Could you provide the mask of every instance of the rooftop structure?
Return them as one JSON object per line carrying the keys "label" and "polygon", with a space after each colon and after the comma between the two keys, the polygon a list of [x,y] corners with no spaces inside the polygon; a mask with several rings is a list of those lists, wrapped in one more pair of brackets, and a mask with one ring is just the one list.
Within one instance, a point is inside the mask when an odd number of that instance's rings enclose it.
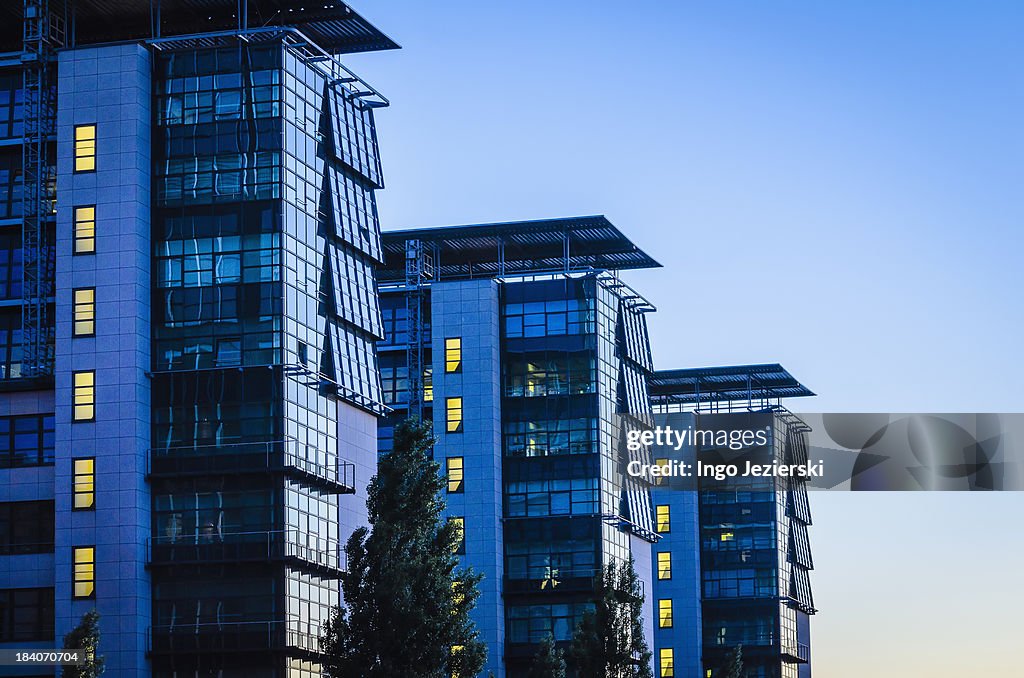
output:
{"label": "rooftop structure", "polygon": [[420,241],[433,260],[433,277],[437,280],[449,280],[479,278],[499,278],[511,275],[576,272],[590,270],[621,270],[655,268],[662,266],[631,241],[605,217],[601,215],[565,218],[401,230],[382,233],[386,264],[378,277],[382,283],[405,280],[406,242]]}
{"label": "rooftop structure", "polygon": [[[313,3],[302,0],[49,0],[49,11],[67,26],[68,46],[77,47],[115,42],[274,27],[286,27],[300,31],[325,50],[335,54],[398,49],[397,44],[344,2],[336,0],[317,0]],[[21,23],[23,12],[22,3],[12,0],[0,4],[0,52],[21,51],[23,38]],[[35,1],[31,5],[47,4]]]}

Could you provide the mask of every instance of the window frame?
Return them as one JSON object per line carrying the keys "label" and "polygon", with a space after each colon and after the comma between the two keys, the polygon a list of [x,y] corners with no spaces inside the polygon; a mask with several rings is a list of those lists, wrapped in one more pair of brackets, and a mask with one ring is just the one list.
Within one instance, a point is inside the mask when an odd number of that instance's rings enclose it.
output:
{"label": "window frame", "polygon": [[663,598],[658,600],[658,625],[659,629],[669,629],[674,628],[674,615],[673,600],[670,598]]}
{"label": "window frame", "polygon": [[446,457],[446,473],[447,493],[452,494],[462,494],[465,490],[465,458],[461,456]]}
{"label": "window frame", "polygon": [[657,579],[660,580],[672,580],[672,551],[662,551],[656,553]]}
{"label": "window frame", "polygon": [[[96,507],[96,502],[95,457],[78,457],[72,459],[72,511],[95,511]],[[79,463],[90,462],[90,467],[88,472],[79,471]],[[84,496],[89,496],[89,504],[81,506],[78,503],[79,498]],[[82,490],[78,487],[83,484],[82,478],[88,478],[88,490]]]}
{"label": "window frame", "polygon": [[[73,256],[87,256],[96,254],[96,212],[97,208],[95,204],[89,205],[78,205],[73,207],[73,231],[72,252]],[[91,224],[91,234],[87,236],[81,234],[87,224]],[[83,215],[85,210],[91,211],[91,216],[87,218]],[[90,244],[88,249],[82,245],[86,242]]]}
{"label": "window frame", "polygon": [[[97,163],[98,127],[96,122],[73,125],[73,174],[92,173],[96,171]],[[83,135],[87,130],[91,130],[91,136]],[[79,161],[88,161],[83,167]]]}
{"label": "window frame", "polygon": [[460,373],[462,370],[462,337],[449,337],[444,339],[444,348],[445,370],[445,374]]}
{"label": "window frame", "polygon": [[[72,338],[87,338],[96,336],[96,287],[81,287],[72,289]],[[92,297],[87,301],[79,301],[79,293],[90,293]],[[79,332],[79,324],[83,325],[88,324],[89,331]],[[89,313],[89,317],[80,319],[79,313]]]}
{"label": "window frame", "polygon": [[[96,599],[96,579],[95,575],[96,555],[96,549],[95,545],[72,546],[72,598],[77,600]],[[79,586],[89,586],[88,593],[79,593]],[[80,554],[84,557],[80,560]]]}
{"label": "window frame", "polygon": [[660,534],[669,533],[671,532],[671,519],[670,506],[666,504],[656,505],[655,518],[656,516],[655,524],[656,532]]}
{"label": "window frame", "polygon": [[450,434],[458,433],[462,433],[464,428],[464,415],[463,398],[460,396],[454,396],[445,398],[445,412],[446,432]]}
{"label": "window frame", "polygon": [[[77,423],[94,422],[96,418],[96,370],[80,370],[72,372],[72,422]],[[80,376],[86,375],[91,375],[91,383],[87,385],[79,385],[78,381]],[[89,408],[89,416],[79,416],[79,408]],[[80,395],[84,398],[87,390],[89,394],[89,402],[79,401]]]}
{"label": "window frame", "polygon": [[675,678],[674,665],[674,652],[673,648],[662,648],[659,652],[659,678]]}

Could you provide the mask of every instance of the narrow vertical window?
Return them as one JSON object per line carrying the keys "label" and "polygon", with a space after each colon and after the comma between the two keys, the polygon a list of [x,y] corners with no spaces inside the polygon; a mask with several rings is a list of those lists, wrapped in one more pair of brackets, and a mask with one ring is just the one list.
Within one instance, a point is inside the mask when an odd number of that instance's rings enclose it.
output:
{"label": "narrow vertical window", "polygon": [[445,369],[446,373],[452,373],[461,371],[462,357],[462,345],[461,338],[447,338],[445,341]]}
{"label": "narrow vertical window", "polygon": [[[463,645],[453,645],[450,649],[451,660],[453,664],[458,664],[460,660],[459,656],[464,652],[465,648]],[[450,678],[463,678],[461,673],[454,669],[450,674]]]}
{"label": "narrow vertical window", "polygon": [[74,172],[90,172],[96,170],[96,124],[86,124],[74,126]]}
{"label": "narrow vertical window", "polygon": [[[668,459],[662,458],[655,460],[655,466],[656,466],[662,469],[659,473],[663,472],[668,469],[664,469],[668,464]],[[662,486],[665,482],[665,478],[659,475],[654,477],[653,482],[654,486]]]}
{"label": "narrow vertical window", "polygon": [[674,654],[672,649],[666,649],[661,649],[659,655],[659,674],[660,678],[675,678],[674,667]]}
{"label": "narrow vertical window", "polygon": [[449,519],[456,528],[457,541],[456,550],[456,554],[465,554],[465,519],[462,517],[450,517]]}
{"label": "narrow vertical window", "polygon": [[461,397],[446,398],[446,431],[449,433],[457,433],[462,431],[463,427],[463,402]]}
{"label": "narrow vertical window", "polygon": [[656,508],[656,531],[660,533],[665,533],[670,532],[671,525],[670,520],[669,505],[658,505]]}
{"label": "narrow vertical window", "polygon": [[73,254],[95,254],[95,242],[96,210],[95,206],[79,206],[74,208],[73,215],[74,224],[73,243]]}
{"label": "narrow vertical window", "polygon": [[73,373],[73,421],[77,422],[90,421],[95,418],[95,371],[80,371]]}
{"label": "narrow vertical window", "polygon": [[73,459],[73,510],[90,510],[95,508],[95,462],[94,458]]}
{"label": "narrow vertical window", "polygon": [[433,393],[432,370],[429,366],[423,370],[423,402],[428,403],[433,401]]}
{"label": "narrow vertical window", "polygon": [[463,482],[464,482],[464,457],[450,457],[446,459],[447,487],[449,493],[462,493],[464,490]]}
{"label": "narrow vertical window", "polygon": [[660,580],[667,580],[672,578],[672,569],[671,552],[660,552],[657,554],[658,578]]}
{"label": "narrow vertical window", "polygon": [[81,288],[73,290],[73,337],[89,337],[95,335],[95,288]]}
{"label": "narrow vertical window", "polygon": [[95,588],[95,547],[91,546],[73,547],[73,598],[94,598]]}
{"label": "narrow vertical window", "polygon": [[673,628],[673,605],[671,599],[661,599],[658,601],[659,619],[659,628]]}
{"label": "narrow vertical window", "polygon": [[465,603],[466,599],[464,582],[460,580],[453,580],[451,583],[452,599],[451,597],[453,615],[457,614],[459,610]]}

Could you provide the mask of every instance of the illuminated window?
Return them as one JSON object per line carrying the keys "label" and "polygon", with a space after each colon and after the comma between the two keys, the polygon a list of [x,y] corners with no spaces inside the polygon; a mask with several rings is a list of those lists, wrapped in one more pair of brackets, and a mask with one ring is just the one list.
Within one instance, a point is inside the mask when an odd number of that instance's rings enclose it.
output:
{"label": "illuminated window", "polygon": [[[668,459],[663,458],[655,460],[655,465],[659,467],[663,467],[668,465]],[[659,486],[664,484],[665,480],[664,476],[655,476],[653,484]]]}
{"label": "illuminated window", "polygon": [[673,649],[661,649],[659,655],[659,674],[660,678],[674,678],[674,664]]}
{"label": "illuminated window", "polygon": [[448,433],[454,433],[461,432],[463,427],[463,410],[461,397],[446,398],[446,429]]}
{"label": "illuminated window", "polygon": [[74,172],[90,172],[96,170],[96,124],[91,124],[74,126]]}
{"label": "illuminated window", "polygon": [[661,599],[658,601],[659,617],[659,628],[673,628],[673,608],[671,599]]}
{"label": "illuminated window", "polygon": [[[453,664],[457,664],[460,660],[457,656],[465,650],[464,645],[452,645],[450,651]],[[461,674],[456,670],[451,671],[451,678],[461,678]]]}
{"label": "illuminated window", "polygon": [[84,421],[92,421],[95,417],[95,371],[80,371],[73,373],[73,421],[79,422]]}
{"label": "illuminated window", "polygon": [[660,533],[665,533],[670,532],[670,520],[669,505],[658,505],[656,508],[656,531]]}
{"label": "illuminated window", "polygon": [[423,373],[423,402],[428,403],[433,401],[432,368],[426,367]]}
{"label": "illuminated window", "polygon": [[461,554],[465,554],[465,519],[462,517],[450,517],[449,519],[456,528],[457,542],[456,549],[456,553]]}
{"label": "illuminated window", "polygon": [[81,288],[73,291],[73,337],[79,337],[95,336],[95,288]]}
{"label": "illuminated window", "polygon": [[460,372],[462,359],[462,349],[461,338],[447,338],[445,341],[445,369],[446,373]]}
{"label": "illuminated window", "polygon": [[464,461],[463,457],[449,457],[446,461],[447,483],[448,493],[463,493],[464,469]]}
{"label": "illuminated window", "polygon": [[91,546],[73,547],[73,598],[93,598],[95,590],[95,547]]}
{"label": "illuminated window", "polygon": [[672,571],[671,552],[660,552],[657,554],[658,576],[658,580],[667,580],[672,578]]}
{"label": "illuminated window", "polygon": [[452,600],[452,614],[455,615],[463,605],[466,599],[464,582],[457,580],[451,582]]}
{"label": "illuminated window", "polygon": [[91,458],[73,459],[73,510],[80,510],[95,509],[95,460]]}
{"label": "illuminated window", "polygon": [[734,533],[730,531],[726,531],[721,533],[721,537],[720,538],[722,542],[729,542],[734,540]]}
{"label": "illuminated window", "polygon": [[73,254],[95,254],[95,224],[96,210],[95,206],[80,206],[74,208],[74,221]]}

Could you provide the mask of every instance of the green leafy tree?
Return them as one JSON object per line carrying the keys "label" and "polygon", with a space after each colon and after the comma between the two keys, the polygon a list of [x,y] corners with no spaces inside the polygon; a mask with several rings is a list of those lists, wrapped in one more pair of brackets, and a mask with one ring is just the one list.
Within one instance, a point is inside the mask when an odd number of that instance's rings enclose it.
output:
{"label": "green leafy tree", "polygon": [[715,678],[742,678],[744,670],[742,645],[737,645],[728,652],[719,669],[713,673]]}
{"label": "green leafy tree", "polygon": [[348,568],[341,581],[345,604],[334,609],[321,637],[325,675],[331,678],[393,678],[398,677],[443,678],[476,676],[483,668],[487,652],[469,615],[478,597],[480,576],[467,569],[458,569],[457,549],[463,538],[460,525],[442,519],[444,481],[430,455],[434,441],[429,425],[411,418],[396,426],[393,451],[380,458],[377,475],[369,483],[367,504],[371,529],[358,528],[346,542]]}
{"label": "green leafy tree", "polygon": [[64,636],[64,650],[78,650],[84,653],[85,662],[80,665],[68,665],[63,668],[62,673],[63,678],[96,678],[103,673],[105,660],[97,653],[100,639],[99,622],[100,615],[95,609],[83,615],[78,625]]}
{"label": "green leafy tree", "polygon": [[603,573],[600,595],[594,610],[586,613],[575,631],[570,652],[570,664],[578,676],[590,678],[653,678],[650,666],[652,654],[645,640],[643,630],[643,611],[644,595],[632,558],[623,565],[608,564]]}
{"label": "green leafy tree", "polygon": [[566,664],[564,658],[564,652],[556,647],[553,636],[549,634],[543,640],[527,674],[528,678],[566,678]]}

